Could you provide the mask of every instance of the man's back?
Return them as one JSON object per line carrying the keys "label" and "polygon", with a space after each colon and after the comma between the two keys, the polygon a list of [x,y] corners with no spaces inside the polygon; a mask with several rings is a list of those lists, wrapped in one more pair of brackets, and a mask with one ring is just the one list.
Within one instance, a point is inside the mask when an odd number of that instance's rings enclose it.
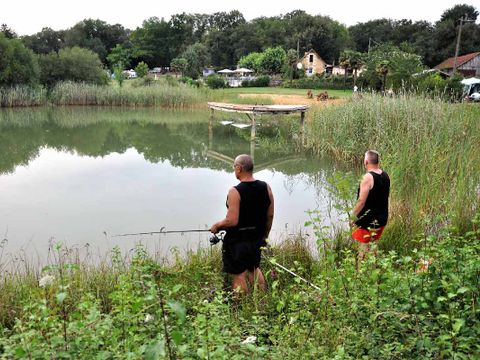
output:
{"label": "man's back", "polygon": [[386,225],[388,220],[388,201],[390,189],[390,180],[388,175],[384,170],[380,173],[373,171],[368,172],[373,178],[373,186],[370,190],[364,206],[358,215],[358,219],[355,223],[356,225],[366,229],[370,227],[375,228],[381,227]]}
{"label": "man's back", "polygon": [[256,236],[263,236],[265,232],[267,219],[267,212],[271,202],[269,196],[267,183],[256,179],[255,181],[241,182],[234,188],[239,192],[240,198],[240,208],[238,225],[234,228],[256,228],[253,232]]}

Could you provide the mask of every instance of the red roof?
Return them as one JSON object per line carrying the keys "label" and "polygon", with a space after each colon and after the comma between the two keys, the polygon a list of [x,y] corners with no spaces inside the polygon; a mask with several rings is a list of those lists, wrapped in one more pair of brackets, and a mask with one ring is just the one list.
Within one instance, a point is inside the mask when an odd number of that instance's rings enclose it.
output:
{"label": "red roof", "polygon": [[[476,53],[472,53],[457,57],[457,67],[471,60],[477,56],[480,55],[480,52],[474,52]],[[439,64],[439,65],[435,66],[435,69],[449,69],[453,68],[454,64],[454,57],[451,57]]]}

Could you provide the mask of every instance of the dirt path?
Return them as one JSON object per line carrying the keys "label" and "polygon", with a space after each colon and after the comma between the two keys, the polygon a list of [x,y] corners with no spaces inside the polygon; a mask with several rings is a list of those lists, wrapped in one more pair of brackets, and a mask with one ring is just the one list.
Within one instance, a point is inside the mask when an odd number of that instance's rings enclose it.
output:
{"label": "dirt path", "polygon": [[346,99],[342,98],[338,99],[334,99],[323,101],[318,101],[314,98],[315,99],[308,99],[306,95],[304,96],[299,95],[275,94],[240,94],[240,97],[245,98],[253,98],[251,99],[260,98],[270,98],[275,103],[273,104],[298,105],[323,106],[336,105],[341,104],[346,102]]}

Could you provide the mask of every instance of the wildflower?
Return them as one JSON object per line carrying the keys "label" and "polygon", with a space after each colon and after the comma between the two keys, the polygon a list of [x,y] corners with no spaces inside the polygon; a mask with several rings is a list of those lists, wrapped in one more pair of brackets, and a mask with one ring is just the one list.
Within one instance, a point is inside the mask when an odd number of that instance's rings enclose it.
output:
{"label": "wildflower", "polygon": [[431,263],[431,259],[421,259],[419,262],[419,268],[417,268],[416,272],[419,273],[428,271],[428,269]]}
{"label": "wildflower", "polygon": [[146,314],[144,321],[146,323],[150,322],[150,321],[154,320],[154,319],[153,315],[149,314]]}
{"label": "wildflower", "polygon": [[48,286],[52,285],[55,279],[55,277],[47,274],[39,280],[39,286],[43,288],[44,288]]}
{"label": "wildflower", "polygon": [[257,338],[256,336],[251,336],[247,337],[243,342],[242,340],[242,344],[252,344],[256,342]]}

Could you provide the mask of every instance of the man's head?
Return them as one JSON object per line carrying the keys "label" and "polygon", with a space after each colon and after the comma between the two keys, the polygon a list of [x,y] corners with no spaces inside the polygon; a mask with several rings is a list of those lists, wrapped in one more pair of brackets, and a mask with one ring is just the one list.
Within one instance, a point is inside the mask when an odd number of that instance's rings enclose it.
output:
{"label": "man's head", "polygon": [[253,166],[254,168],[253,160],[251,156],[246,154],[243,154],[236,157],[233,165],[236,177],[238,178],[241,174],[252,174],[253,172]]}
{"label": "man's head", "polygon": [[374,167],[379,165],[379,154],[377,151],[373,150],[368,150],[365,154],[364,161],[364,165],[367,166],[369,165]]}

